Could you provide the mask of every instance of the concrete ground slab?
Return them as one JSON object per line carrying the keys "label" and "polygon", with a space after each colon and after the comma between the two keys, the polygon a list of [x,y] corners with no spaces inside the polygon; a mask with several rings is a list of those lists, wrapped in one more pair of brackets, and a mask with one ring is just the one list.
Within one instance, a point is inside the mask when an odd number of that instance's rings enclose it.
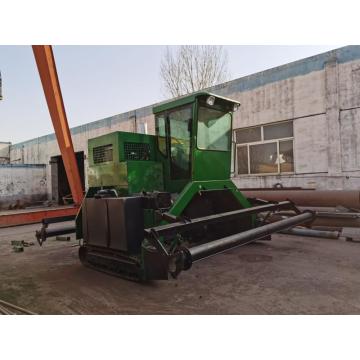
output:
{"label": "concrete ground slab", "polygon": [[78,262],[76,242],[74,238],[69,242],[60,242],[50,239],[41,248],[37,245],[25,248],[23,253],[14,253],[10,244],[11,240],[35,241],[34,232],[40,225],[30,225],[11,228],[0,229],[0,298],[41,314],[360,314],[360,244],[338,240],[311,238],[275,234],[270,242],[257,243],[233,250],[194,264],[191,270],[181,273],[177,280],[151,282],[147,284],[131,282],[86,268]]}

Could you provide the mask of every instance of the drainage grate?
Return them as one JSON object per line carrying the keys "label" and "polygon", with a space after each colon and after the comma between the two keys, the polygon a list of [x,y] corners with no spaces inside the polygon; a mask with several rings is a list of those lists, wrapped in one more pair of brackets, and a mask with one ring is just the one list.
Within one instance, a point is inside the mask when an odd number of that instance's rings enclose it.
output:
{"label": "drainage grate", "polygon": [[93,148],[93,160],[95,164],[97,164],[105,162],[109,162],[113,160],[113,145],[111,144],[107,145],[100,146]]}
{"label": "drainage grate", "polygon": [[125,158],[127,160],[149,160],[150,158],[150,145],[146,143],[137,143],[127,142],[124,144]]}

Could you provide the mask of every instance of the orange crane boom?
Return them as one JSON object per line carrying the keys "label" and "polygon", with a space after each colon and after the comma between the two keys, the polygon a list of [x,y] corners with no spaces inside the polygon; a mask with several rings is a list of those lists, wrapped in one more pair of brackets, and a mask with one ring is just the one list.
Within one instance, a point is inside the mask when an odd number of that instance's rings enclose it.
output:
{"label": "orange crane boom", "polygon": [[50,114],[62,157],[67,177],[72,195],[75,205],[80,205],[83,197],[83,191],[79,172],[77,164],[72,141],[65,110],[60,86],[57,74],[56,65],[51,45],[33,45],[33,51],[38,69]]}
{"label": "orange crane boom", "polygon": [[83,199],[83,191],[79,172],[74,151],[70,130],[68,124],[59,81],[58,79],[55,61],[51,45],[34,45],[33,50],[41,81],[50,114],[61,154],[74,203],[74,207],[69,207],[41,210],[36,210],[16,212],[0,215],[0,227],[3,227],[41,222],[45,218],[50,218],[71,216],[76,214]]}

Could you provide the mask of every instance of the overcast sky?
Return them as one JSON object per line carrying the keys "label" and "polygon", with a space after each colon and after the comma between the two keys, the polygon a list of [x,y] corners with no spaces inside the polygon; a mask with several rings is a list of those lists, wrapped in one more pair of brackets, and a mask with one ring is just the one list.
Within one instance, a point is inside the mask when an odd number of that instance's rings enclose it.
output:
{"label": "overcast sky", "polygon": [[[54,46],[54,53],[69,123],[71,127],[148,105],[165,99],[161,90],[161,84],[159,76],[159,65],[166,46]],[[0,103],[0,118],[1,124],[0,141],[10,141],[14,143],[45,135],[53,131],[38,73],[30,46],[0,46],[0,68],[3,84],[3,99]],[[267,69],[336,48],[338,46],[267,46],[225,46],[229,56],[229,70],[233,79]]]}

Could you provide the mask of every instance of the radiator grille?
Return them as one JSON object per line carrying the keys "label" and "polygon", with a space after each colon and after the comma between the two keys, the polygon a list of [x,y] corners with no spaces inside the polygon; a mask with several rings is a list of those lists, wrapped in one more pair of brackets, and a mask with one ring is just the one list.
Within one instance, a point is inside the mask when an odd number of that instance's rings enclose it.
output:
{"label": "radiator grille", "polygon": [[127,160],[149,160],[150,158],[150,145],[146,143],[137,143],[127,142],[124,144],[125,158]]}
{"label": "radiator grille", "polygon": [[109,162],[113,160],[113,145],[111,144],[107,145],[104,145],[93,148],[93,159],[95,164],[97,164],[105,162]]}

